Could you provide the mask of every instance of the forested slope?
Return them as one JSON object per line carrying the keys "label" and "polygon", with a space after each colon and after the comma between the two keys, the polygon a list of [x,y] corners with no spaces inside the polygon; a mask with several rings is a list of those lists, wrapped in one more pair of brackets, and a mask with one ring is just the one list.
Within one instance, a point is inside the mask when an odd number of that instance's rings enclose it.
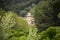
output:
{"label": "forested slope", "polygon": [[[8,11],[12,10],[10,11],[14,11],[18,13],[22,10],[29,10],[29,6],[30,7],[33,5],[31,4],[36,4],[41,0],[8,0],[10,1],[6,0],[0,0],[0,8],[4,9],[4,10]],[[1,4],[2,4],[2,5],[1,6]]]}

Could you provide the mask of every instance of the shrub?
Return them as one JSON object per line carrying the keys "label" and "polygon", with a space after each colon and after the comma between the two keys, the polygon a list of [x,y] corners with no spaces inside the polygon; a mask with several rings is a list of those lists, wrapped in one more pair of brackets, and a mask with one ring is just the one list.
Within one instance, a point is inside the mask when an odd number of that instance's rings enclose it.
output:
{"label": "shrub", "polygon": [[29,33],[27,39],[28,40],[38,40],[37,35],[37,28],[31,27],[30,26]]}
{"label": "shrub", "polygon": [[2,36],[1,40],[6,40],[10,34],[11,26],[12,28],[15,24],[15,21],[13,17],[12,19],[12,13],[8,12],[6,13],[4,13],[6,14],[2,17],[0,25],[0,34],[1,32],[0,36],[1,34],[0,38]]}
{"label": "shrub", "polygon": [[13,18],[14,18],[16,23],[14,27],[13,28],[13,29],[18,30],[23,30],[24,32],[28,32],[28,28],[29,30],[28,25],[28,24],[26,20],[23,20],[25,19],[20,17],[15,13],[13,11]]}

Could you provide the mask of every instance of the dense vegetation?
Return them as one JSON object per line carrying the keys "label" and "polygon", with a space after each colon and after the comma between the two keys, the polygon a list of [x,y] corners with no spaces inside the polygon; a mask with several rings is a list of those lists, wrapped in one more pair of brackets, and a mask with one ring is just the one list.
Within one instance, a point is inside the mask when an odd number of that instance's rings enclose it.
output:
{"label": "dense vegetation", "polygon": [[60,18],[58,16],[60,12],[60,1],[58,0],[53,0],[55,1],[51,0],[45,0],[47,1],[42,1],[39,3],[38,4],[34,10],[34,14],[36,26],[38,27],[38,29],[44,30],[50,26],[60,26],[60,20],[59,22]]}
{"label": "dense vegetation", "polygon": [[[59,32],[60,28],[60,1],[58,0],[8,0],[10,1],[6,0],[0,0],[0,6],[1,4],[0,9],[0,40],[60,40],[60,30]],[[35,25],[33,26],[28,25],[27,21],[22,18],[23,17],[26,15],[28,11],[32,13],[33,16],[35,21]],[[19,14],[20,14],[20,16],[16,15]],[[21,15],[22,17],[20,17]]]}
{"label": "dense vegetation", "polygon": [[[27,12],[29,11],[31,7],[35,4],[35,5],[41,0],[8,0],[10,1],[6,0],[0,0],[0,8],[1,8],[7,11],[13,11],[18,13],[16,14],[20,14],[20,16],[23,16],[23,18],[26,13]],[[1,6],[1,4],[2,4],[2,5]],[[24,15],[22,15],[22,14],[23,14]]]}

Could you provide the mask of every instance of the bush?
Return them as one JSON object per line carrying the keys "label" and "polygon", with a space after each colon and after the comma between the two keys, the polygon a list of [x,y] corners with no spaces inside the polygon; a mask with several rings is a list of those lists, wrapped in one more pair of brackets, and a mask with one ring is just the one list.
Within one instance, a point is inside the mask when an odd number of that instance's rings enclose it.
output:
{"label": "bush", "polygon": [[1,32],[0,37],[2,36],[1,40],[5,40],[9,37],[11,28],[15,25],[15,21],[13,17],[12,19],[12,14],[10,12],[6,12],[8,13],[5,13],[4,17],[3,15],[2,17],[0,25],[0,34]]}
{"label": "bush", "polygon": [[[26,36],[26,32],[28,32],[28,25],[27,22],[22,18],[18,16],[18,17],[16,13],[10,11],[5,13],[5,15],[2,16],[1,23],[0,23],[0,38],[1,40],[8,40],[10,36],[10,37],[15,35],[17,37],[17,36],[19,37],[25,35]],[[14,33],[11,32],[12,30],[15,30],[15,31],[13,31]],[[14,37],[12,37],[13,39]],[[11,38],[10,39],[11,39]]]}
{"label": "bush", "polygon": [[26,20],[24,20],[24,18],[19,17],[17,14],[13,13],[13,18],[14,18],[16,23],[14,27],[13,28],[13,29],[18,30],[23,30],[24,32],[28,32],[28,24]]}
{"label": "bush", "polygon": [[37,33],[37,28],[33,27],[30,27],[29,29],[29,33],[27,37],[27,40],[38,40]]}
{"label": "bush", "polygon": [[55,40],[59,39],[60,34],[59,36],[60,33],[57,28],[59,27],[51,27],[49,28],[45,31],[40,32],[39,35],[40,38],[38,39],[43,40]]}
{"label": "bush", "polygon": [[52,7],[51,7],[49,2],[47,1],[41,1],[35,8],[34,16],[35,20],[35,23],[37,27],[39,30],[40,31],[42,31],[49,27],[49,26],[55,24],[52,22],[53,20],[52,12],[53,13]]}

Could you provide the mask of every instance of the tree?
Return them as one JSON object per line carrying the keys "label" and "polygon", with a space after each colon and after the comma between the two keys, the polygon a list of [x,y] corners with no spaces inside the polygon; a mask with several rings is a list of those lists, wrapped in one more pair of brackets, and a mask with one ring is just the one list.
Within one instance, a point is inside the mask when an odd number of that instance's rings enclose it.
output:
{"label": "tree", "polygon": [[53,12],[52,7],[51,7],[49,2],[47,1],[42,1],[36,6],[34,15],[35,19],[36,27],[37,25],[38,29],[43,30],[47,28],[49,26],[54,24],[53,21],[53,15],[52,17]]}
{"label": "tree", "polygon": [[[0,25],[0,40],[5,40],[9,37],[11,28],[15,25],[15,21],[12,17],[12,13],[8,12],[5,14],[6,15],[2,17]],[[2,37],[1,38],[1,36],[2,36]]]}
{"label": "tree", "polygon": [[16,23],[14,27],[12,27],[12,29],[19,30],[23,30],[24,32],[28,32],[28,28],[29,29],[27,21],[23,18],[19,17],[18,15],[13,12],[13,18],[14,18]]}
{"label": "tree", "polygon": [[19,15],[22,17],[25,17],[27,15],[27,11],[23,10],[24,11],[21,11]]}
{"label": "tree", "polygon": [[[51,27],[46,30],[41,32],[40,35],[40,40],[54,40],[54,39],[58,32],[56,28],[57,27]],[[57,39],[58,39],[58,38],[57,37]]]}
{"label": "tree", "polygon": [[0,8],[0,23],[2,18],[5,14],[5,11]]}
{"label": "tree", "polygon": [[59,6],[60,2],[59,0],[42,0],[44,1],[41,0],[40,3],[39,2],[37,6],[36,6],[34,11],[36,11],[34,13],[35,21],[37,28],[43,30],[49,27],[50,26],[59,26],[60,22],[59,20],[60,20],[57,15],[59,14],[60,8],[59,9],[60,5]]}
{"label": "tree", "polygon": [[[40,0],[9,0],[9,1],[8,0],[0,0],[0,4],[1,5],[0,8],[1,8],[8,11],[14,11],[17,12],[18,15],[20,11],[25,9],[28,8],[29,9],[28,7],[30,7],[32,4],[37,4]],[[2,4],[2,5],[1,4]],[[28,10],[27,10],[28,11]]]}
{"label": "tree", "polygon": [[27,40],[38,40],[37,33],[37,28],[31,27],[29,29],[29,33],[27,37]]}
{"label": "tree", "polygon": [[[14,37],[14,39],[15,40],[15,38],[18,38],[16,40],[20,38],[18,37],[21,37],[22,40],[24,37],[22,38],[21,36],[26,36],[26,34],[28,31],[28,25],[26,21],[27,20],[25,20],[22,18],[18,16],[16,16],[18,15],[13,12],[9,11],[10,12],[6,12],[5,15],[3,15],[0,22],[1,22],[0,25],[0,40],[13,40]],[[3,12],[3,14],[4,14],[4,13]],[[14,30],[14,31],[13,32],[13,30]]]}

